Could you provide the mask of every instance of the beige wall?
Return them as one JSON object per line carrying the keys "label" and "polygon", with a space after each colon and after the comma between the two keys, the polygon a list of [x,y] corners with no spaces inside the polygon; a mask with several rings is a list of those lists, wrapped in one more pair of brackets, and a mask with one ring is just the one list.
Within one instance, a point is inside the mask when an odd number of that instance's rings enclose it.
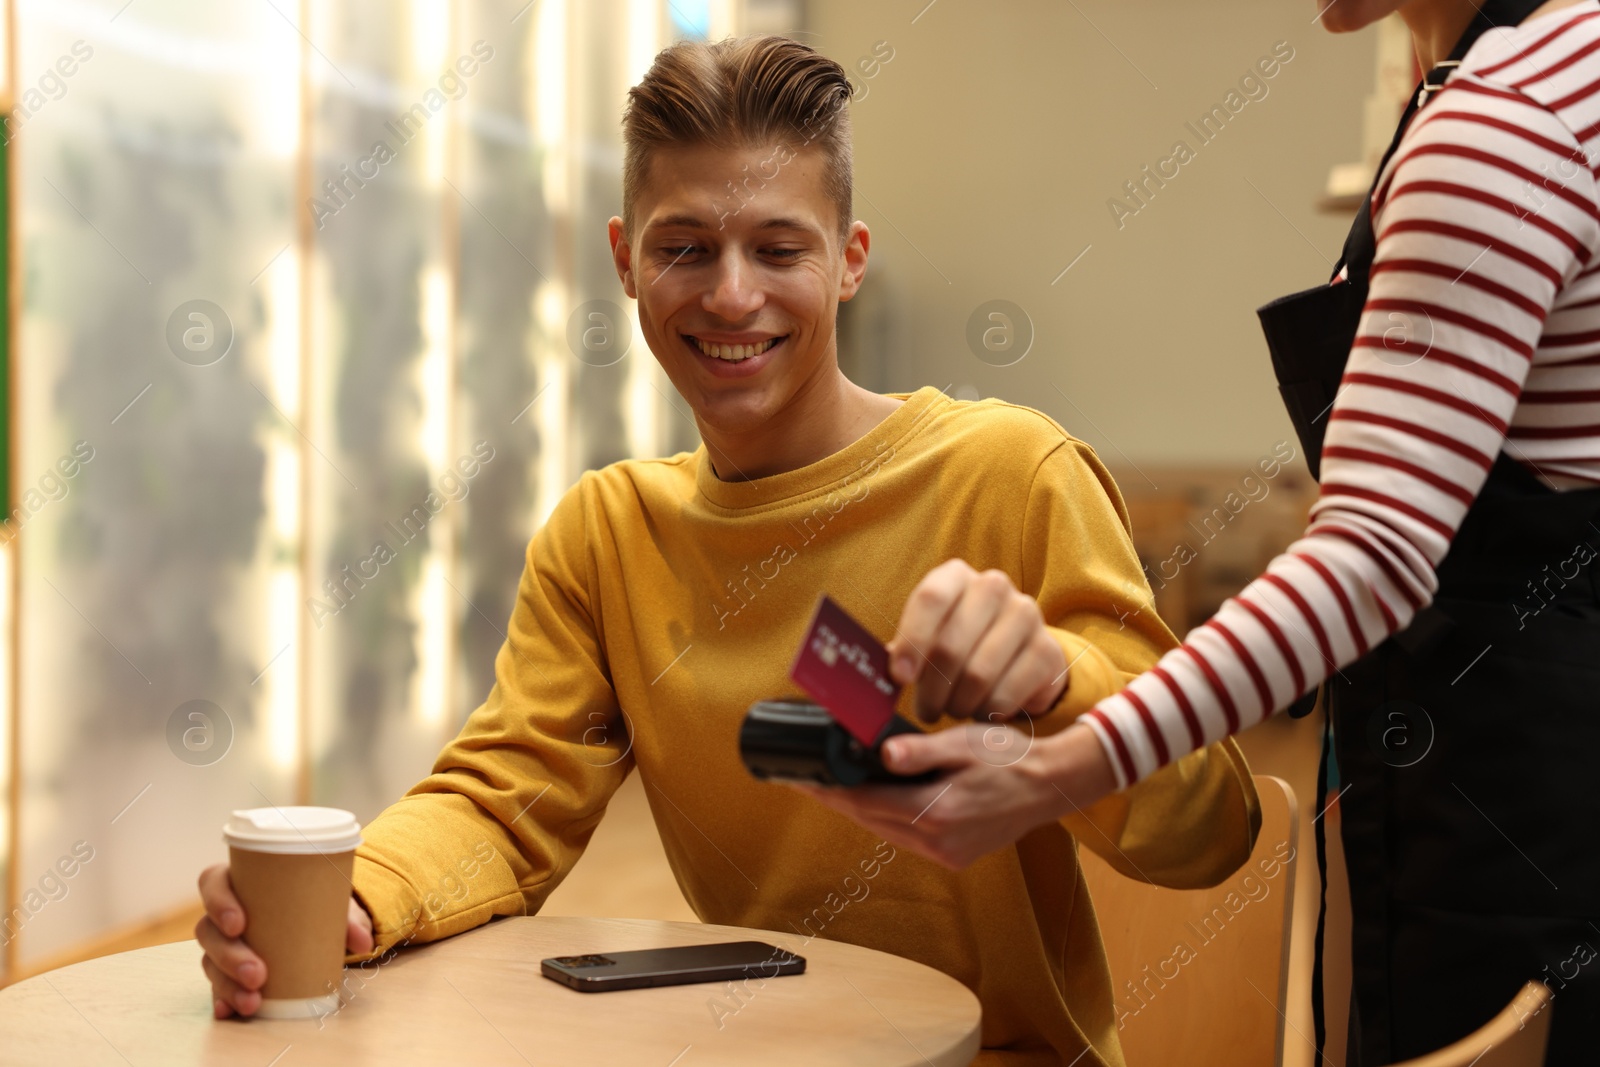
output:
{"label": "beige wall", "polygon": [[[879,389],[952,384],[1042,408],[1098,449],[1108,462],[1249,463],[1292,433],[1277,397],[1253,309],[1279,294],[1323,282],[1338,253],[1348,219],[1315,212],[1329,166],[1358,157],[1362,106],[1374,74],[1373,32],[1336,39],[1314,24],[1310,1],[1240,0],[1227,4],[1077,0],[936,0],[809,0],[806,41],[851,68],[884,40],[895,50],[854,105],[858,215],[873,229],[873,277],[899,328],[883,368],[861,376]],[[1208,111],[1280,40],[1295,54],[1195,157],[1119,230],[1106,203],[1143,167],[1168,156],[1178,138],[1200,144],[1184,126]],[[978,361],[965,343],[967,318],[980,303],[999,297],[1025,309],[1037,336],[1026,358],[1004,369]],[[1051,285],[1087,245],[1083,258]]]}

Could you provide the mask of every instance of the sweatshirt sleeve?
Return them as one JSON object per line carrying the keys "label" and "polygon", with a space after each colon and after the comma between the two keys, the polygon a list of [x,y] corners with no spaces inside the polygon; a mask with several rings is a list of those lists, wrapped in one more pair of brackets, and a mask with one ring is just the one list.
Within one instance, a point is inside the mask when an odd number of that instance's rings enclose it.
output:
{"label": "sweatshirt sleeve", "polygon": [[[1436,570],[1507,440],[1521,400],[1539,404],[1529,424],[1561,416],[1560,396],[1522,393],[1551,308],[1569,280],[1586,268],[1600,237],[1596,182],[1572,133],[1552,112],[1523,95],[1463,78],[1451,82],[1409,130],[1372,201],[1376,251],[1365,308],[1328,423],[1321,467],[1322,485],[1306,533],[1149,672],[1087,713],[1122,783],[1137,781],[1186,751],[1252,726],[1406,627],[1437,593]],[[1528,438],[1575,432],[1529,425]],[[1511,432],[1512,456],[1524,459]],[[1537,189],[1528,180],[1549,175]]]}
{"label": "sweatshirt sleeve", "polygon": [[[1091,446],[1067,437],[1037,468],[1029,491],[1022,530],[1023,549],[1022,588],[1034,597],[1070,663],[1067,688],[1053,710],[1020,726],[1042,735],[1057,732],[1156,662],[1162,652],[1178,644],[1153,607],[1153,597],[1132,544],[1128,517],[1119,490]],[[1234,742],[1229,739],[1193,752],[1126,790],[1062,819],[1075,838],[1127,876],[1176,889],[1217,885],[1247,860],[1260,824],[1259,802],[1246,763]]]}
{"label": "sweatshirt sleeve", "polygon": [[629,742],[592,612],[591,555],[586,541],[594,507],[586,475],[564,498],[530,544],[506,641],[496,657],[494,688],[436,760],[432,773],[365,827],[353,874],[354,892],[373,917],[377,955],[405,943],[426,942],[468,930],[496,916],[534,914],[579,858],[611,797],[632,767]]}

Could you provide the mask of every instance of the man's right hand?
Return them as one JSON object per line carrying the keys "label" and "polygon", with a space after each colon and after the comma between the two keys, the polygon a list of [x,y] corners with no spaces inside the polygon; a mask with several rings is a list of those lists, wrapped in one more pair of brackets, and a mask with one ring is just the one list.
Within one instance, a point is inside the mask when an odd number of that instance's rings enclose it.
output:
{"label": "man's right hand", "polygon": [[[222,1019],[237,1014],[248,1017],[258,1010],[262,999],[259,991],[266,980],[265,962],[242,940],[247,920],[243,908],[232,889],[227,864],[218,864],[204,870],[199,877],[199,889],[206,914],[196,923],[195,936],[204,953],[202,967],[212,986],[215,1018]],[[374,942],[370,916],[352,895],[349,902],[346,942],[347,952],[359,955],[371,952]]]}

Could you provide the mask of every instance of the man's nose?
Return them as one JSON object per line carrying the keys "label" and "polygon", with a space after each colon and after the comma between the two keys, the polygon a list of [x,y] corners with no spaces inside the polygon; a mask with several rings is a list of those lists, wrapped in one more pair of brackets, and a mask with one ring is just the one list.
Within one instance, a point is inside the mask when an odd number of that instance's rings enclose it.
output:
{"label": "man's nose", "polygon": [[760,289],[752,270],[739,253],[729,250],[719,257],[713,288],[703,296],[702,305],[705,310],[727,321],[739,321],[759,310],[764,305],[764,294]]}

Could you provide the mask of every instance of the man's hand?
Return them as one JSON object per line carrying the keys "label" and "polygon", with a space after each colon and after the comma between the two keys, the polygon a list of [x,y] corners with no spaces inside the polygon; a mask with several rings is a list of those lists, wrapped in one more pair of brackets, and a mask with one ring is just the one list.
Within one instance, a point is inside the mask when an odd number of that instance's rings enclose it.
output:
{"label": "man's hand", "polygon": [[1007,574],[1000,570],[976,571],[962,559],[952,559],[930,571],[912,592],[904,608],[895,638],[888,644],[893,679],[903,685],[916,683],[916,714],[929,723],[944,715],[967,718],[982,716],[992,722],[1005,721],[1020,710],[1039,715],[1053,707],[1068,683],[1068,665],[1062,648],[1048,630],[1035,600],[1015,588]]}
{"label": "man's hand", "polygon": [[[267,979],[264,961],[241,939],[247,922],[243,907],[232,889],[227,864],[218,864],[204,870],[199,877],[199,890],[206,913],[196,924],[195,937],[203,950],[202,967],[212,985],[215,1017],[221,1019],[237,1014],[248,1017],[259,1009],[262,997],[259,991]],[[372,950],[374,942],[370,916],[352,895],[349,902],[346,948],[351,954],[365,954]]]}
{"label": "man's hand", "polygon": [[[948,868],[959,870],[991,851],[1007,846],[1037,827],[1096,801],[1113,790],[1116,781],[1099,740],[1087,726],[1077,724],[1054,736],[1036,739],[1032,742],[1008,727],[965,725],[927,734],[899,734],[883,744],[884,763],[897,774],[911,775],[937,768],[949,772],[927,785],[824,788],[808,784],[788,783],[895,845],[908,848]],[[1021,757],[999,765],[983,758],[983,753],[999,749],[1024,752]],[[992,733],[999,728],[1012,735],[1008,744],[996,745]]]}

